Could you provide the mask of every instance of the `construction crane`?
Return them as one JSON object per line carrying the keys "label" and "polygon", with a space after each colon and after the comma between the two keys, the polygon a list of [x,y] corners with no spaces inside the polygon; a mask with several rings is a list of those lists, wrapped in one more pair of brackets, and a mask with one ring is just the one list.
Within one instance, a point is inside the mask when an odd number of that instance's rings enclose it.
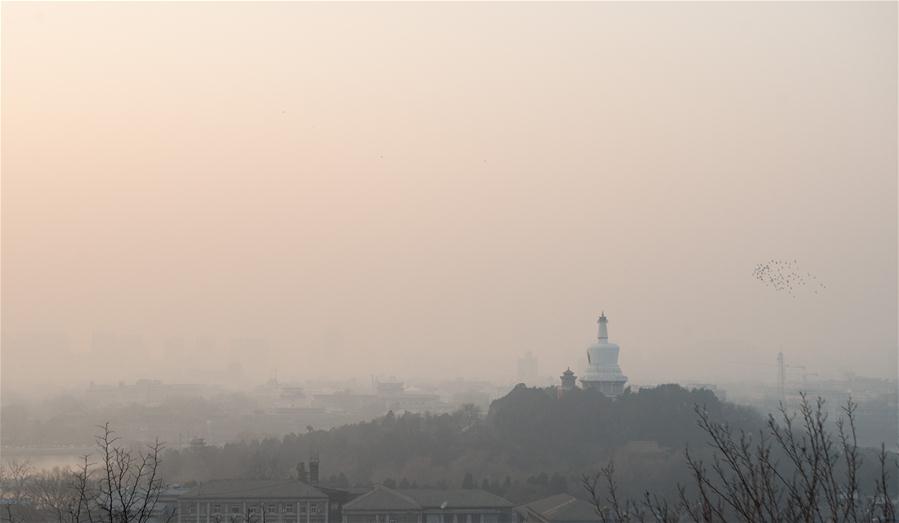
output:
{"label": "construction crane", "polygon": [[[777,386],[779,398],[783,401],[786,396],[786,391],[787,373],[788,369],[800,371],[803,387],[806,385],[808,376],[818,376],[818,374],[807,372],[807,367],[803,365],[794,365],[786,364],[784,354],[781,350],[777,355],[776,369],[777,369]],[[740,363],[739,362],[723,362],[730,365],[749,366],[771,368],[771,364],[755,363]]]}
{"label": "construction crane", "polygon": [[777,357],[777,369],[778,389],[781,400],[785,400],[785,395],[786,369],[796,369],[801,371],[803,387],[806,385],[808,376],[816,376],[818,374],[806,372],[807,368],[803,365],[789,365],[785,364],[784,356],[782,351],[779,351]]}

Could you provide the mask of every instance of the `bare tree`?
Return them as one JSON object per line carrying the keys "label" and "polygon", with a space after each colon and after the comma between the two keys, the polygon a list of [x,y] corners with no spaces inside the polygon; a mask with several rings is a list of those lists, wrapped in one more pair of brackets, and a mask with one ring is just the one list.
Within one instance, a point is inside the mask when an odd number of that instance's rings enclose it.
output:
{"label": "bare tree", "polygon": [[865,496],[860,487],[859,474],[862,462],[857,442],[855,423],[856,404],[850,400],[842,410],[843,415],[836,423],[836,435],[830,430],[824,399],[812,403],[802,394],[798,412],[790,413],[782,404],[777,415],[769,415],[766,427],[756,435],[742,431],[734,432],[727,424],[714,422],[705,408],[695,407],[698,425],[709,439],[708,444],[712,451],[711,464],[706,464],[687,448],[685,456],[692,480],[691,489],[678,485],[678,501],[673,502],[646,492],[640,501],[620,499],[614,476],[613,464],[583,478],[583,485],[602,521],[652,521],[663,523],[687,520],[705,523],[737,521],[775,523],[785,521],[812,523],[896,522],[895,508],[889,490],[890,457],[882,445],[879,455],[879,474],[871,493]]}
{"label": "bare tree", "polygon": [[97,495],[91,477],[92,464],[89,455],[84,455],[78,469],[73,472],[70,485],[75,497],[75,501],[73,505],[69,507],[68,514],[68,521],[72,523],[81,523],[84,521],[93,521],[90,512],[93,500],[97,499]]}
{"label": "bare tree", "polygon": [[640,500],[624,499],[620,497],[614,475],[615,471],[614,463],[611,462],[594,475],[585,475],[582,479],[582,484],[593,503],[596,511],[603,523],[613,523],[635,521],[651,521],[659,523],[675,523],[679,521],[680,515],[677,505],[673,505],[666,499],[646,491]]}
{"label": "bare tree", "polygon": [[34,469],[28,460],[23,461],[13,460],[7,464],[0,467],[0,484],[3,490],[3,498],[8,499],[19,500],[24,498],[27,490],[27,486],[31,477],[34,473]]}
{"label": "bare tree", "polygon": [[79,503],[79,495],[77,490],[73,488],[74,473],[69,468],[57,468],[47,471],[35,473],[27,485],[28,496],[36,509],[42,512],[46,518],[51,518],[58,523],[64,523],[70,521],[70,515]]}
{"label": "bare tree", "polygon": [[[110,523],[147,523],[155,514],[155,510],[165,486],[160,474],[161,454],[164,448],[158,439],[142,450],[125,447],[107,423],[100,427],[101,432],[95,439],[100,452],[100,463],[96,474],[96,496],[84,500],[89,521],[104,521]],[[86,468],[81,472],[89,476],[91,471]],[[85,477],[78,480],[86,482],[91,478]]]}
{"label": "bare tree", "polygon": [[0,467],[0,498],[2,498],[4,519],[12,523],[18,521],[27,521],[32,519],[32,509],[28,495],[28,485],[34,470],[28,460],[22,461],[14,460]]}

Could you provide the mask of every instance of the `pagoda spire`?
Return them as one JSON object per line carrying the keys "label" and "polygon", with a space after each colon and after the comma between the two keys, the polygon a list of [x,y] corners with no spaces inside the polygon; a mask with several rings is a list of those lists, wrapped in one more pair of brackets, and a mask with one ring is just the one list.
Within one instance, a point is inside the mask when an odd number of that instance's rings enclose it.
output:
{"label": "pagoda spire", "polygon": [[608,321],[603,311],[601,315],[598,319],[597,322],[599,326],[598,331],[598,339],[601,341],[608,341],[607,323]]}

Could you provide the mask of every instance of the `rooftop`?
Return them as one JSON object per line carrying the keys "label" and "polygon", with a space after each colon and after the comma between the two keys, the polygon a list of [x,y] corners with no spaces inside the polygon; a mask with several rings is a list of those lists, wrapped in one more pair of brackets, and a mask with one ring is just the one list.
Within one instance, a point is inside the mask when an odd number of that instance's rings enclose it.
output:
{"label": "rooftop", "polygon": [[392,489],[382,486],[378,486],[373,490],[344,505],[344,510],[374,511],[379,510],[467,509],[480,508],[513,508],[512,503],[505,499],[480,489]]}
{"label": "rooftop", "polygon": [[540,520],[550,523],[589,523],[601,521],[594,508],[591,503],[567,494],[558,494],[549,497],[540,499],[518,507],[519,512],[526,516],[535,515]]}

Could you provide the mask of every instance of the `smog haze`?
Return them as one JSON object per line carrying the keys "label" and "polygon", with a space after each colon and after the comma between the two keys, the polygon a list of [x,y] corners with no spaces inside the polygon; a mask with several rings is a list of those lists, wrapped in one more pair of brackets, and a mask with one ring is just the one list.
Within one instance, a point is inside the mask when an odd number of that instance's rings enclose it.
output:
{"label": "smog haze", "polygon": [[[2,15],[2,380],[4,391],[152,378],[173,382],[366,377],[477,378],[513,383],[517,358],[531,351],[547,377],[586,366],[585,348],[596,339],[596,317],[604,311],[630,382],[744,379],[774,381],[777,352],[821,375],[895,378],[897,369],[897,7],[895,3],[488,3],[484,4],[230,3],[4,3]],[[781,259],[823,284],[783,292],[752,276],[757,266]]]}

